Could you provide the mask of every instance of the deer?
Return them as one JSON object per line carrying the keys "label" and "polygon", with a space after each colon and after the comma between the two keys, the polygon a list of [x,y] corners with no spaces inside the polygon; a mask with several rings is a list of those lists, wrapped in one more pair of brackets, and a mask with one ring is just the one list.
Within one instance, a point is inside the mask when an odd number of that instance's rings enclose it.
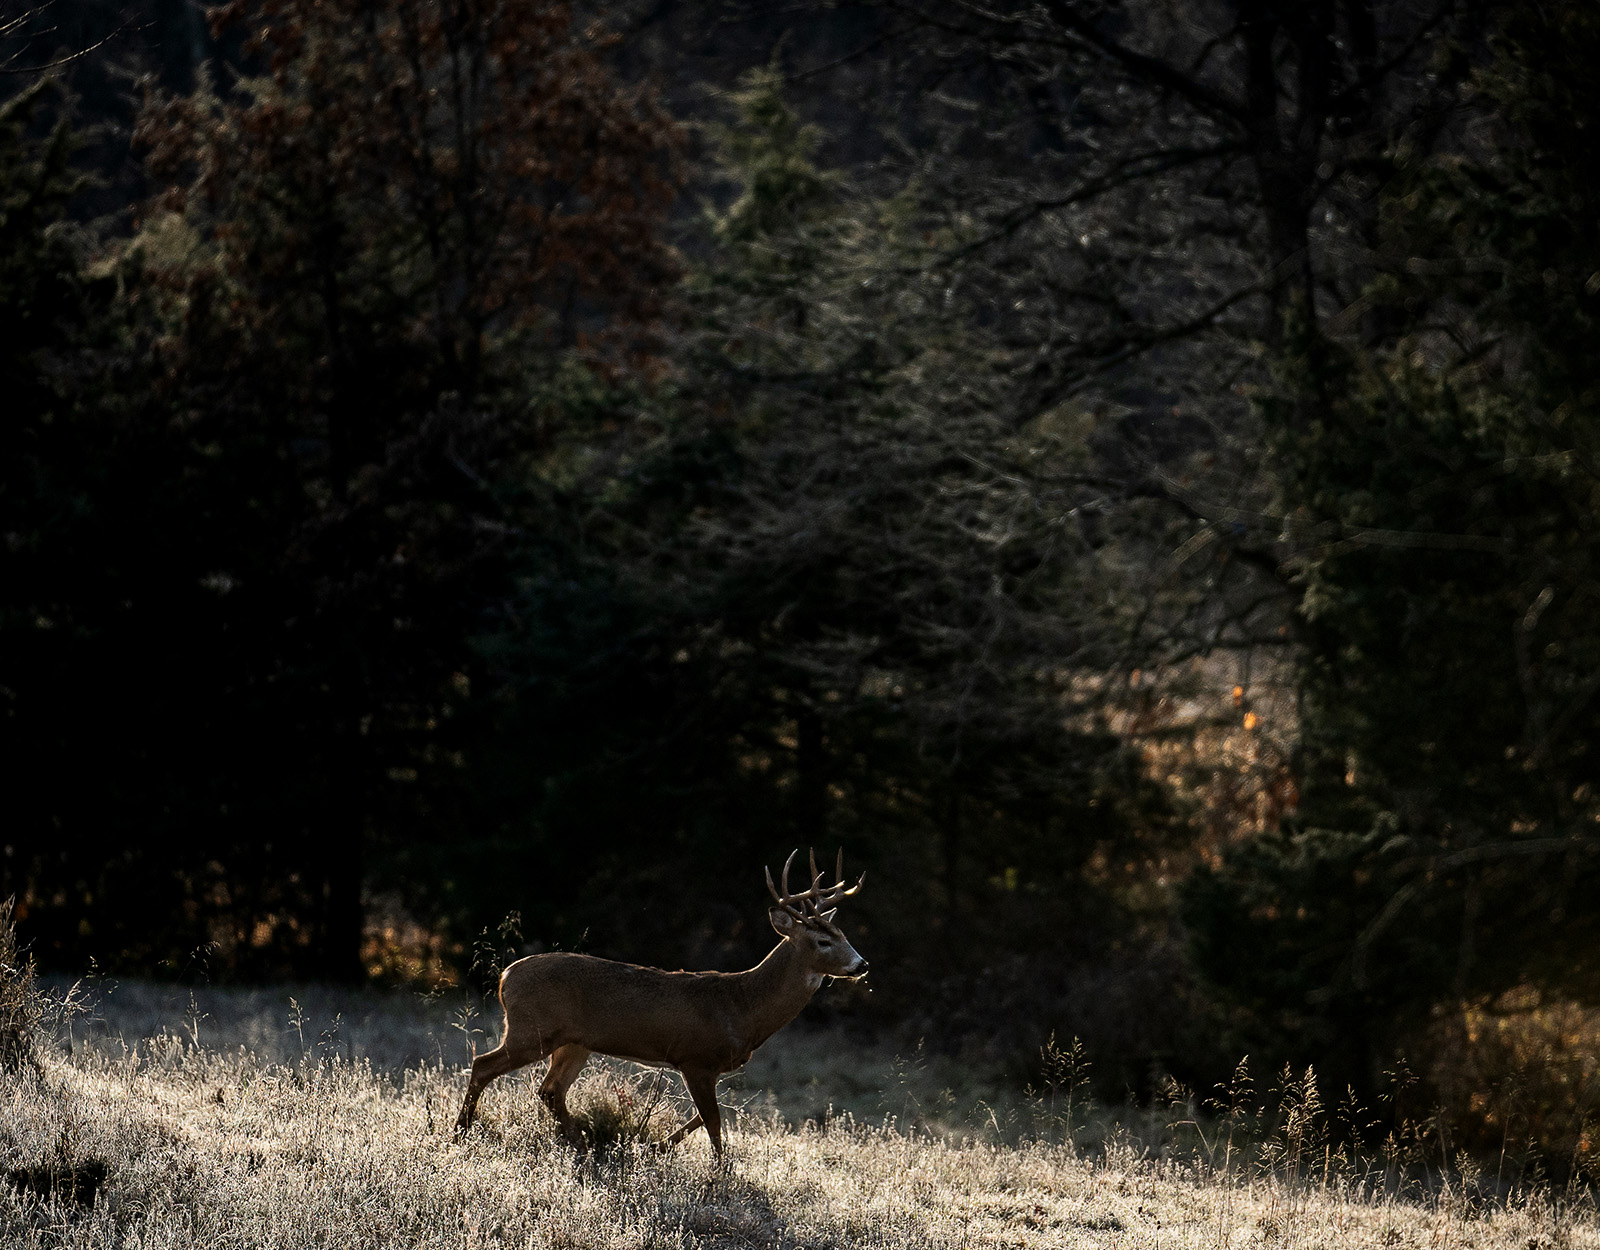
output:
{"label": "deer", "polygon": [[675,972],[575,953],[556,952],[531,955],[509,964],[498,981],[504,1026],[499,1046],[473,1058],[467,1090],[455,1127],[458,1137],[470,1130],[484,1086],[496,1078],[549,1057],[539,1095],[569,1142],[582,1144],[564,1097],[590,1055],[596,1052],[648,1066],[675,1069],[681,1076],[697,1112],[663,1143],[669,1148],[703,1125],[719,1166],[723,1161],[721,1115],[715,1090],[718,1078],[743,1066],[761,1045],[800,1013],[826,978],[861,980],[869,967],[834,922],[839,902],[860,892],[866,874],[847,889],[843,875],[843,850],[838,851],[833,884],[824,888],[813,849],[810,853],[810,888],[791,893],[788,876],[798,848],[784,862],[780,889],[765,866],[766,885],[775,902],[767,914],[780,942],[758,965],[741,972]]}

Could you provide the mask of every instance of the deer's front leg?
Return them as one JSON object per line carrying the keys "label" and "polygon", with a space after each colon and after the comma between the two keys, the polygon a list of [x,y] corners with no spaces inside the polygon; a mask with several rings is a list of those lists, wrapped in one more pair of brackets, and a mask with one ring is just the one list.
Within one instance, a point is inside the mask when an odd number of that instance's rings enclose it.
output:
{"label": "deer's front leg", "polygon": [[672,1134],[665,1142],[664,1146],[674,1146],[681,1142],[689,1133],[702,1126],[703,1122],[702,1116],[697,1112],[692,1118]]}
{"label": "deer's front leg", "polygon": [[673,1140],[677,1140],[702,1122],[711,1141],[714,1152],[720,1162],[722,1157],[721,1126],[720,1110],[716,1098],[716,1082],[719,1074],[712,1070],[682,1070],[683,1078],[699,1114],[679,1131]]}

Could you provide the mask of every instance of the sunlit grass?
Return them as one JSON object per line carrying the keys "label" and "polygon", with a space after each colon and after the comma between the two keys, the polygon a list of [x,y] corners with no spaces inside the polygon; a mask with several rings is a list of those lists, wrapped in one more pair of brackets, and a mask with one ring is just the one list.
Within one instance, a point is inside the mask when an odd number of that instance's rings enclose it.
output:
{"label": "sunlit grass", "polygon": [[[1173,1135],[1142,1134],[1132,1119],[1080,1134],[1044,1097],[958,1106],[973,1090],[942,1082],[960,1072],[939,1062],[801,1029],[775,1039],[723,1100],[735,1109],[726,1171],[716,1170],[703,1134],[664,1154],[653,1147],[686,1110],[674,1081],[596,1061],[570,1099],[592,1142],[579,1152],[560,1141],[527,1076],[496,1082],[484,1099],[481,1124],[459,1141],[451,1131],[479,1018],[393,996],[300,992],[204,995],[124,985],[100,1000],[100,1022],[80,1018],[39,1047],[41,1065],[6,1076],[0,1107],[0,1241],[9,1246],[847,1247],[1278,1246],[1554,1247],[1600,1245],[1600,1230],[1587,1206],[1541,1191],[1489,1197],[1453,1182],[1411,1191],[1310,1158],[1222,1170],[1215,1153],[1175,1150]],[[338,1026],[319,1013],[342,1002]],[[430,1037],[438,1053],[414,1057]]]}

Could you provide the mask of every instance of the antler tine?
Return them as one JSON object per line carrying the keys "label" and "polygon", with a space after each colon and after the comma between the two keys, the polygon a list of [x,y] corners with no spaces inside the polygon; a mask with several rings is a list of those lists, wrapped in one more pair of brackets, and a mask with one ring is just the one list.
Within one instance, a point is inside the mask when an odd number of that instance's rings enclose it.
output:
{"label": "antler tine", "polygon": [[841,846],[836,861],[836,883],[825,890],[820,891],[817,896],[818,909],[835,904],[841,899],[856,894],[864,884],[865,872],[861,876],[853,887],[846,888],[842,871],[843,853]]}
{"label": "antler tine", "polygon": [[780,906],[798,919],[803,917],[802,912],[795,907],[796,897],[789,894],[788,887],[788,875],[790,866],[798,851],[796,847],[785,863],[782,874],[782,894],[773,881],[770,867],[764,865],[764,871],[769,891]]}
{"label": "antler tine", "polygon": [[842,883],[825,891],[818,901],[820,906],[832,906],[836,904],[842,899],[856,895],[861,890],[865,877],[864,872],[856,884],[846,889]]}

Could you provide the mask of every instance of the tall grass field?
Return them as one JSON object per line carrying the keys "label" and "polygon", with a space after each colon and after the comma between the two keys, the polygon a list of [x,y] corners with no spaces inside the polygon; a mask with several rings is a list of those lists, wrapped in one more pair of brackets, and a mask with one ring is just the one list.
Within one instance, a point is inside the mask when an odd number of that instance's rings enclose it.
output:
{"label": "tall grass field", "polygon": [[689,1112],[676,1079],[594,1059],[570,1098],[589,1141],[580,1151],[562,1141],[536,1095],[537,1070],[497,1081],[483,1098],[481,1123],[461,1140],[452,1131],[472,1048],[492,1044],[499,1024],[456,1000],[324,990],[194,991],[129,983],[92,989],[56,985],[6,1009],[21,1024],[0,1078],[0,1244],[6,1247],[549,1247],[569,1250],[696,1246],[804,1248],[861,1247],[1396,1247],[1529,1250],[1600,1245],[1600,1221],[1576,1191],[1501,1184],[1470,1167],[1433,1169],[1381,1153],[1354,1159],[1321,1130],[1315,1087],[1300,1084],[1270,1128],[1197,1113],[1180,1100],[1158,1111],[1109,1115],[1083,1102],[1068,1050],[1047,1087],[1027,1094],[983,1085],[957,1064],[794,1025],[763,1048],[747,1070],[722,1086],[730,1117],[727,1167],[716,1168],[703,1132],[665,1153],[656,1146]]}

